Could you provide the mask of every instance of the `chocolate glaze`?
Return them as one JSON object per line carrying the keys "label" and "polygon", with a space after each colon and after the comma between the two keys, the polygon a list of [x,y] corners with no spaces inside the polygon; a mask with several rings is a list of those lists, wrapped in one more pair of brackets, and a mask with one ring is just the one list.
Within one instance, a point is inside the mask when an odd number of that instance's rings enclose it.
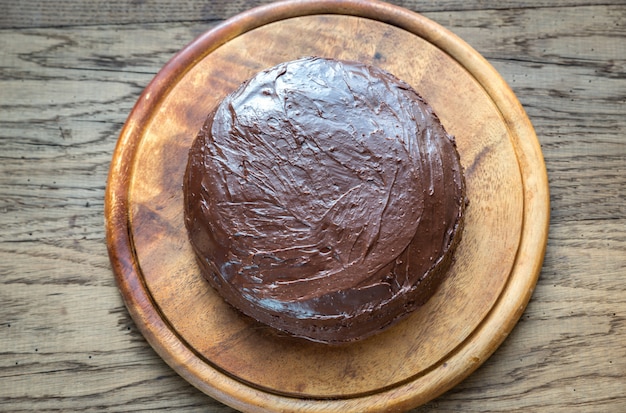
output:
{"label": "chocolate glaze", "polygon": [[207,280],[229,303],[254,319],[296,336],[329,343],[353,341],[383,330],[428,300],[447,271],[462,230],[465,190],[461,166],[453,137],[447,134],[430,107],[411,87],[383,70],[358,63],[318,58],[305,58],[281,64],[256,75],[223,100],[210,114],[191,148],[184,184],[186,226]]}

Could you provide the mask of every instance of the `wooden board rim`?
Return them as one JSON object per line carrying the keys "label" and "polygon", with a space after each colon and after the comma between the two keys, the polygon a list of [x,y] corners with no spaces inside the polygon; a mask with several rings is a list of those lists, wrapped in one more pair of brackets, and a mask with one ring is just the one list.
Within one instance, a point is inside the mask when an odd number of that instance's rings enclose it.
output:
{"label": "wooden board rim", "polygon": [[[547,177],[540,147],[531,124],[514,94],[491,65],[466,43],[444,28],[422,16],[401,8],[380,2],[323,0],[310,2],[294,1],[277,3],[250,10],[231,19],[202,35],[176,55],[144,90],[121,133],[111,165],[105,200],[105,214],[109,254],[118,285],[131,315],[152,347],[182,376],[205,393],[240,410],[263,411],[375,411],[385,409],[407,409],[430,400],[451,388],[481,365],[512,330],[529,300],[540,272],[546,245],[549,220],[549,202]],[[372,395],[343,400],[302,400],[261,391],[199,361],[198,355],[188,348],[160,316],[145,285],[137,274],[139,270],[134,259],[128,225],[128,188],[135,149],[141,137],[141,125],[149,120],[154,102],[160,100],[194,62],[240,34],[275,21],[314,14],[343,14],[378,20],[404,29],[431,42],[449,54],[472,74],[495,102],[511,130],[524,186],[524,219],[521,243],[510,280],[489,315],[461,347],[450,354],[446,369],[435,368],[411,381]]]}

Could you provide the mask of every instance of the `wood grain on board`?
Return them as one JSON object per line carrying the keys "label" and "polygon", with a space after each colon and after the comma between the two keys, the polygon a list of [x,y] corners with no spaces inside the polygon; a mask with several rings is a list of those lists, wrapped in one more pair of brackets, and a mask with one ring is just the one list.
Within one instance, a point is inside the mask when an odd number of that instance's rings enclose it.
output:
{"label": "wood grain on board", "polygon": [[[103,200],[107,173],[119,132],[142,90],[173,54],[220,20],[257,3],[249,2],[228,3],[206,15],[180,14],[200,3],[169,2],[159,9],[148,2],[110,2],[127,11],[123,14],[101,7],[90,13],[71,2],[57,2],[54,11],[47,2],[29,1],[6,7],[0,19],[0,332],[0,410],[13,411],[171,410],[228,412],[233,411],[195,389],[168,367],[147,343],[130,318],[113,279],[104,238]],[[626,410],[626,297],[623,279],[626,272],[626,155],[625,140],[626,6],[621,2],[496,2],[406,2],[396,2],[424,14],[460,36],[490,61],[517,94],[536,130],[548,169],[552,212],[547,254],[536,290],[520,322],[493,356],[470,377],[440,397],[415,410],[419,412],[492,411],[609,412]]]}

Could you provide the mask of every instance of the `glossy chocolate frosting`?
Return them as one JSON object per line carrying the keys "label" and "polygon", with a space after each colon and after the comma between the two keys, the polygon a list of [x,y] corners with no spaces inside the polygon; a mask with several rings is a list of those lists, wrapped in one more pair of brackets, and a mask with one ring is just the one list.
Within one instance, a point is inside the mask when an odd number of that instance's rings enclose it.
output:
{"label": "glossy chocolate frosting", "polygon": [[383,70],[359,63],[309,57],[281,64],[257,74],[224,99],[208,117],[191,148],[184,184],[186,227],[206,278],[225,300],[249,316],[284,332],[319,342],[336,343],[356,340],[383,330],[428,300],[446,273],[462,231],[465,191],[462,170],[454,140],[443,128],[430,106],[407,84]]}

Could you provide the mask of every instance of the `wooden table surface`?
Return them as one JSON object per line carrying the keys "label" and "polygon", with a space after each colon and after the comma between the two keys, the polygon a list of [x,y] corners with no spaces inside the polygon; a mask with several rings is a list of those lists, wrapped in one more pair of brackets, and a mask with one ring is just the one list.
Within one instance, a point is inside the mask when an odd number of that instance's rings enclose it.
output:
{"label": "wooden table surface", "polygon": [[[233,410],[198,391],[168,367],[146,342],[129,316],[113,278],[106,247],[103,212],[104,193],[109,166],[118,135],[141,91],[171,56],[201,33],[232,15],[268,1],[91,0],[1,2],[0,21],[0,411],[126,411],[229,412]],[[523,317],[501,347],[474,374],[453,389],[413,412],[626,412],[626,2],[615,0],[522,0],[476,1],[454,0],[399,0],[392,2],[427,16],[463,38],[494,65],[518,96],[535,127],[545,157],[551,192],[551,221],[547,251],[539,282]]]}

